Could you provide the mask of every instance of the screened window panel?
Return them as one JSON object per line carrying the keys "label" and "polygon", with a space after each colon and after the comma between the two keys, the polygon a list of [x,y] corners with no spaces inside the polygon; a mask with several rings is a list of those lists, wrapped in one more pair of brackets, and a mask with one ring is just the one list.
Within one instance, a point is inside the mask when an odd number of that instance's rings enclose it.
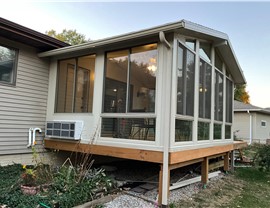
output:
{"label": "screened window panel", "polygon": [[144,140],[151,141],[155,141],[155,118],[102,118],[102,123],[101,136],[104,137],[116,138],[125,139]]}
{"label": "screened window panel", "polygon": [[198,141],[205,140],[209,140],[210,124],[205,122],[198,122]]}
{"label": "screened window panel", "polygon": [[15,84],[15,80],[17,61],[17,51],[13,49],[6,47],[0,45],[0,83],[9,84]]}
{"label": "screened window panel", "polygon": [[202,60],[200,60],[200,64],[199,85],[199,117],[202,118],[206,118],[210,119],[211,117],[211,84],[212,70],[211,66],[204,61]]}
{"label": "screened window panel", "polygon": [[214,107],[215,120],[219,121],[223,121],[223,88],[223,74],[217,71],[215,71],[215,109]]}
{"label": "screened window panel", "polygon": [[232,93],[233,89],[233,85],[232,81],[231,81],[228,79],[226,79],[226,122],[231,123],[232,123],[232,115],[233,111],[232,106],[232,100],[233,96]]}
{"label": "screened window panel", "polygon": [[225,139],[231,139],[231,126],[229,125],[225,125]]}
{"label": "screened window panel", "polygon": [[192,121],[180,120],[176,119],[175,122],[175,142],[192,141]]}
{"label": "screened window panel", "polygon": [[195,63],[195,55],[191,52],[180,45],[179,44],[178,51],[177,78],[178,82],[177,83],[177,114],[193,116],[194,112],[194,85]]}
{"label": "screened window panel", "polygon": [[220,124],[214,124],[214,140],[217,140],[222,139],[222,125]]}

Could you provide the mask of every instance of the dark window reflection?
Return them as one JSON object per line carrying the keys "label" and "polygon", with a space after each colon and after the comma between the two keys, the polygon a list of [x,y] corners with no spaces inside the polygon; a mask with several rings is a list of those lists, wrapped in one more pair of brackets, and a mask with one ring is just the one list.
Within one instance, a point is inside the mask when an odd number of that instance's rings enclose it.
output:
{"label": "dark window reflection", "polygon": [[102,123],[101,136],[104,137],[127,139],[143,140],[154,141],[155,139],[155,119],[153,118],[102,118]]}

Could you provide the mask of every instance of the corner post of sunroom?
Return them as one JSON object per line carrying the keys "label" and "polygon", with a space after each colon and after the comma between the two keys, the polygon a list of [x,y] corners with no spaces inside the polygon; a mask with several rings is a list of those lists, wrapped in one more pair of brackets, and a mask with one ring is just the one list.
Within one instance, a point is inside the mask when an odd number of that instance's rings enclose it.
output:
{"label": "corner post of sunroom", "polygon": [[173,49],[172,42],[162,41],[162,38],[161,38],[159,46],[161,50],[159,50],[159,58],[161,61],[161,75],[162,73],[161,80],[161,97],[160,102],[161,100],[160,119],[162,128],[160,130],[160,139],[164,141],[162,142],[163,146],[163,156],[162,175],[162,184],[161,203],[161,207],[167,207],[168,203],[168,198],[170,181],[169,158],[170,137],[171,121],[171,93],[172,85],[171,87],[172,79],[172,61]]}
{"label": "corner post of sunroom", "polygon": [[198,132],[197,125],[198,127],[199,108],[199,79],[200,61],[199,51],[200,49],[200,42],[197,38],[196,40],[195,49],[196,54],[195,57],[195,70],[194,87],[194,117],[192,133],[192,140],[195,145],[198,141],[198,140],[197,136]]}

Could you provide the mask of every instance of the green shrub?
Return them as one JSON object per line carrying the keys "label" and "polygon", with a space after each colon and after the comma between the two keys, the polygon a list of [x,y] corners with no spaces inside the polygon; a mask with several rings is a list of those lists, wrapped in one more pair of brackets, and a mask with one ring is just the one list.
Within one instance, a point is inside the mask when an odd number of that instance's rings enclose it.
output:
{"label": "green shrub", "polygon": [[270,172],[270,145],[263,144],[265,145],[259,145],[254,160],[255,165],[260,169],[258,170]]}

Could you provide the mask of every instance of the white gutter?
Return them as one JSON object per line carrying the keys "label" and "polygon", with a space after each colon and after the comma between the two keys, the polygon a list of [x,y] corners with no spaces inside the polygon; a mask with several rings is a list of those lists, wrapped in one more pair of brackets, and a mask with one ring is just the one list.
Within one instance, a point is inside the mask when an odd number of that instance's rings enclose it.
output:
{"label": "white gutter", "polygon": [[158,35],[160,31],[165,32],[177,30],[184,28],[184,29],[198,33],[200,33],[217,38],[222,38],[220,39],[228,40],[228,36],[226,34],[216,30],[185,20],[181,20],[181,21],[165,24],[160,26],[154,27],[148,29],[142,30],[135,32],[128,33],[121,35],[89,42],[83,44],[66,47],[61,48],[45,52],[40,53],[39,52],[38,57],[45,57],[57,55],[60,55],[64,53],[74,52],[82,50],[85,50],[97,47],[99,47],[115,43],[123,41],[132,40],[138,38],[146,37],[149,36],[154,35]]}
{"label": "white gutter", "polygon": [[49,51],[40,53],[39,52],[38,57],[45,57],[63,54],[64,53],[74,52],[103,46],[115,43],[134,39],[138,38],[145,37],[152,35],[158,35],[160,31],[171,31],[185,27],[184,26],[184,20],[183,20],[176,22],[167,24],[152,28],[144,30],[141,30],[137,32],[133,32],[117,36],[115,36],[108,38],[98,40],[78,45],[77,45],[66,47],[61,48]]}
{"label": "white gutter", "polygon": [[250,125],[249,123],[250,129],[250,138],[249,145],[252,144],[252,138],[253,140],[252,135],[252,115],[248,109],[247,112],[249,114],[250,118]]}

